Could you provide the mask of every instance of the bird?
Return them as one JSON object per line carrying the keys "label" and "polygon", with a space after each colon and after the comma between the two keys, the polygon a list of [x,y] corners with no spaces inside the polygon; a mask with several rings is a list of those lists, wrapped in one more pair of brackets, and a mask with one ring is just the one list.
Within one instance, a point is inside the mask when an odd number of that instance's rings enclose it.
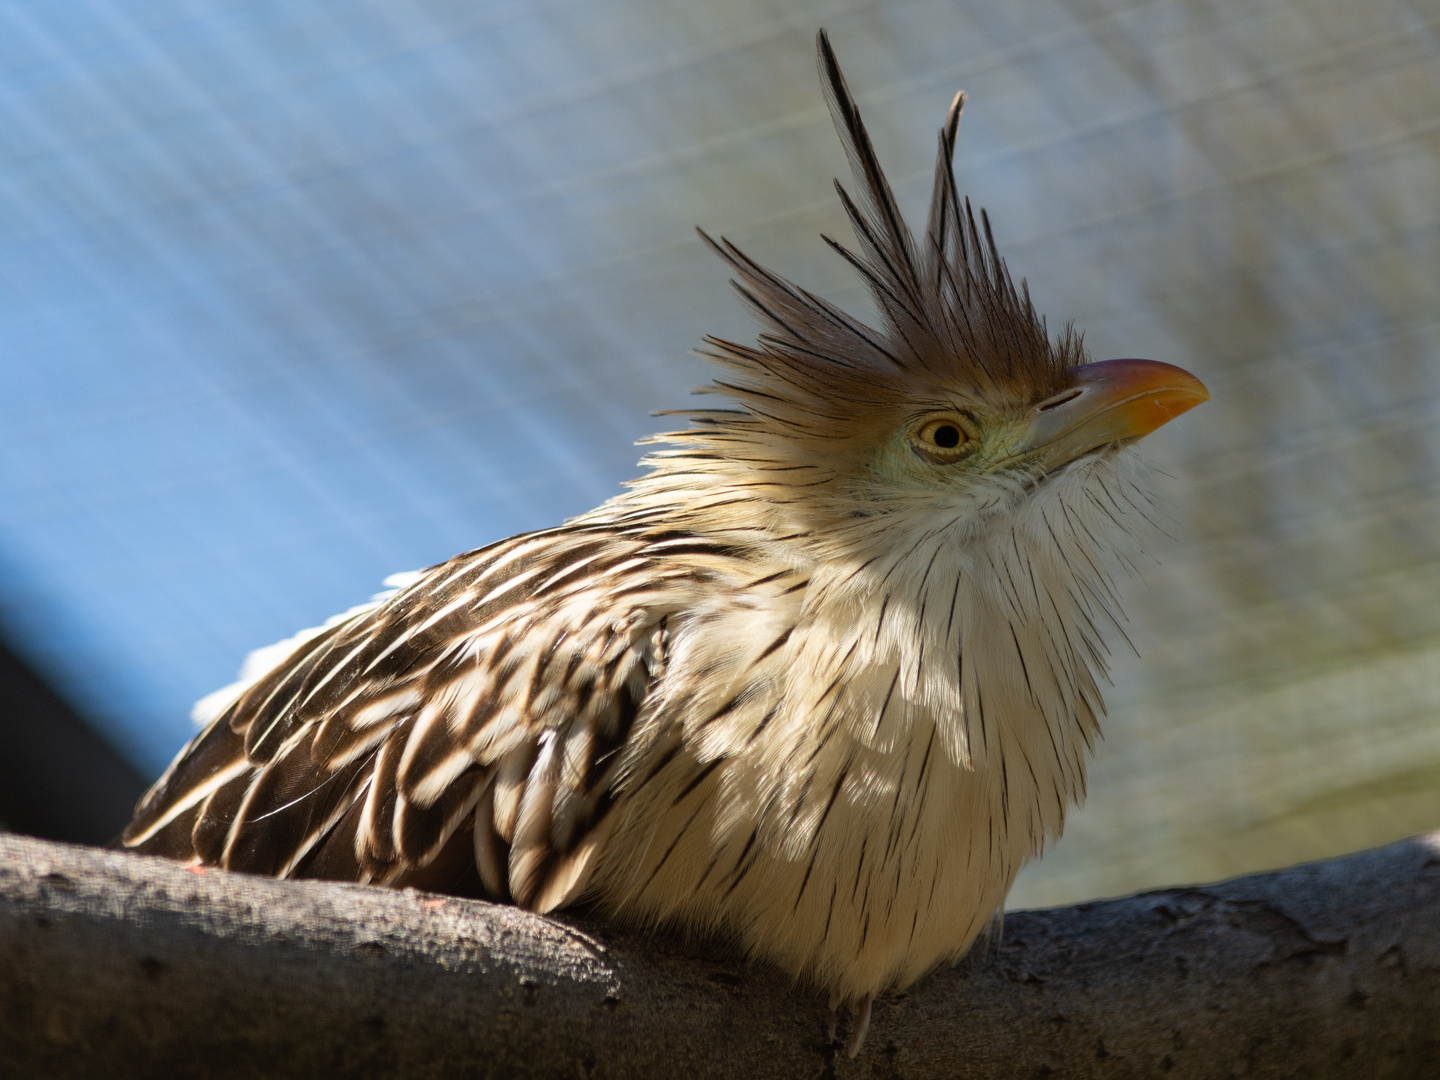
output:
{"label": "bird", "polygon": [[1154,498],[1132,444],[1210,396],[1198,378],[1173,365],[1142,359],[1093,360],[1073,325],[1053,334],[999,254],[988,216],[959,195],[952,162],[965,94],[956,95],[941,126],[928,219],[918,240],[904,221],[825,31],[816,38],[821,85],[853,175],[853,190],[834,182],[855,244],[823,238],[856,272],[873,299],[871,326],[702,232],[762,329],[751,345],[708,336],[700,352],[720,367],[685,428],[651,437],[642,475],[601,506],[552,528],[516,535],[399,579],[372,601],[254,655],[237,682],[196,707],[205,725],[143,797],[119,842],[128,849],[227,870],[455,892],[547,913],[579,904],[619,923],[717,935],[824,992],[855,1016],[850,1055],[862,1047],[875,995],[902,988],[967,952],[987,932],[1020,868],[1060,835],[1067,812],[1085,793],[1087,759],[1099,737],[1110,635],[1125,633],[1116,589],[1157,529]]}

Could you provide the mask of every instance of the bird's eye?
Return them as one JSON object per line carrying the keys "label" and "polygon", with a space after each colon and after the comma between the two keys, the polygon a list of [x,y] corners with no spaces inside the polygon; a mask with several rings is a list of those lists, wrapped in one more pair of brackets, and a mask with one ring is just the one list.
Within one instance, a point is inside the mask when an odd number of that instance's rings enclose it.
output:
{"label": "bird's eye", "polygon": [[939,424],[931,429],[927,429],[927,440],[940,447],[948,449],[958,446],[961,441],[961,431],[953,424]]}
{"label": "bird's eye", "polygon": [[912,446],[916,453],[925,460],[942,464],[956,461],[968,454],[971,436],[963,420],[953,414],[929,418],[920,424],[914,431],[911,438]]}

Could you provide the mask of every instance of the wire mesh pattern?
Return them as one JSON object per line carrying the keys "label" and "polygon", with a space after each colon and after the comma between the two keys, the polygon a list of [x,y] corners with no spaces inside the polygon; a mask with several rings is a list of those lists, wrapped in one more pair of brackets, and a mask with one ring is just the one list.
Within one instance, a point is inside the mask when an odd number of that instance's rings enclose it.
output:
{"label": "wire mesh pattern", "polygon": [[743,339],[749,328],[692,225],[725,234],[763,262],[848,307],[864,308],[859,287],[816,236],[845,230],[829,180],[844,171],[811,67],[813,30],[828,27],[903,204],[921,206],[942,111],[957,88],[970,92],[958,153],[961,186],[992,213],[1002,250],[1055,326],[1073,317],[1096,356],[1154,356],[1197,372],[1215,401],[1151,441],[1175,540],[1127,593],[1138,661],[1119,648],[1107,738],[1092,773],[1091,798],[1055,851],[1021,878],[1011,902],[1048,902],[1282,864],[1386,840],[1440,822],[1440,514],[1435,417],[1440,403],[1440,91],[1436,10],[1420,3],[1057,0],[1028,6],[935,2],[492,4],[438,2],[120,4],[78,0],[0,9],[0,608],[8,635],[146,770],[156,773],[188,735],[188,703],[231,678],[244,653],[361,601],[387,576],[588,509],[633,474],[634,447],[706,372],[688,352],[707,331]]}

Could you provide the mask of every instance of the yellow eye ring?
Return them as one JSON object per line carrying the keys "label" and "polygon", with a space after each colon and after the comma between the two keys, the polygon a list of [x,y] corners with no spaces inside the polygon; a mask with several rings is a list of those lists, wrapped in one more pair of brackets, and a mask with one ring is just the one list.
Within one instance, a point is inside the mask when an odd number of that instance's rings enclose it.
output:
{"label": "yellow eye ring", "polygon": [[926,418],[913,432],[911,438],[912,449],[923,459],[938,464],[945,464],[960,460],[970,452],[972,439],[968,426],[959,416],[949,413]]}

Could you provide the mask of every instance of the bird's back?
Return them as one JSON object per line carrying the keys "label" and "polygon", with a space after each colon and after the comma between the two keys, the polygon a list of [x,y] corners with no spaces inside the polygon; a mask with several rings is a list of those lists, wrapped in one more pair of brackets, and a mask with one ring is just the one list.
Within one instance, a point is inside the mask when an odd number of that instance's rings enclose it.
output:
{"label": "bird's back", "polygon": [[248,872],[445,888],[549,909],[571,896],[588,857],[587,840],[610,814],[616,776],[644,753],[642,729],[664,666],[670,627],[691,618],[699,597],[712,597],[752,562],[737,548],[665,529],[574,526],[519,536],[435,567],[399,593],[311,636],[254,681],[197,736],[142,801],[121,842],[140,851]]}

